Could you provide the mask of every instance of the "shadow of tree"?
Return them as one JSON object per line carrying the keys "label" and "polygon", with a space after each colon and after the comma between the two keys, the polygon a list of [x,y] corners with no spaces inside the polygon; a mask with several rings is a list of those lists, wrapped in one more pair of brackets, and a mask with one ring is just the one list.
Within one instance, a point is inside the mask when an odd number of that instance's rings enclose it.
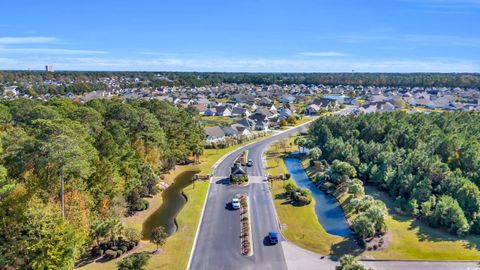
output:
{"label": "shadow of tree", "polygon": [[356,236],[348,236],[343,239],[343,241],[336,243],[331,246],[331,251],[330,256],[331,256],[333,260],[339,259],[342,256],[348,254],[356,256],[360,255],[364,250]]}
{"label": "shadow of tree", "polygon": [[464,240],[464,247],[469,249],[473,249],[480,250],[480,237],[476,235],[472,235],[465,237],[460,237],[453,235],[442,229],[432,227],[424,221],[410,217],[410,216],[400,213],[394,209],[394,204],[393,199],[390,198],[387,193],[382,191],[377,188],[372,186],[365,187],[368,191],[368,194],[373,196],[376,199],[382,200],[386,204],[388,211],[389,215],[396,221],[401,222],[410,222],[408,229],[412,231],[417,230],[416,234],[417,234],[419,241],[427,241],[434,242],[449,241],[453,242],[454,241]]}

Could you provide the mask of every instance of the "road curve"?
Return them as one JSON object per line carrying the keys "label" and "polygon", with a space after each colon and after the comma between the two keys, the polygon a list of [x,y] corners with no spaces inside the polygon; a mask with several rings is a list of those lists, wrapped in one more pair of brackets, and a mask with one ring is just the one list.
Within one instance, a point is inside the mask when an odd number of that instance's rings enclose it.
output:
{"label": "road curve", "polygon": [[[287,269],[285,258],[281,245],[270,246],[266,244],[265,237],[269,231],[279,231],[279,225],[273,204],[268,183],[261,180],[265,173],[262,159],[263,153],[270,145],[279,140],[293,135],[306,128],[311,123],[307,123],[286,131],[273,135],[262,140],[239,148],[224,158],[215,168],[207,197],[202,220],[197,233],[197,237],[189,265],[189,269],[197,270],[224,269]],[[234,196],[241,193],[248,194],[250,199],[250,209],[252,232],[253,256],[242,256],[240,249],[240,216],[238,210],[228,210],[228,204]],[[254,161],[254,166],[248,169],[250,180],[248,185],[244,187],[239,187],[228,185],[228,177],[230,168],[233,162],[244,150],[249,150],[249,158]]]}

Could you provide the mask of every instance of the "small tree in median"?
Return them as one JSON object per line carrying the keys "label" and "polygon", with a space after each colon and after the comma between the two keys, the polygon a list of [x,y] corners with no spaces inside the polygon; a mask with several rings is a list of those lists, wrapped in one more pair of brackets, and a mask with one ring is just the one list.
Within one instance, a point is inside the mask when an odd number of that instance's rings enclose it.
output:
{"label": "small tree in median", "polygon": [[168,235],[166,232],[164,227],[162,226],[160,226],[153,229],[152,233],[152,237],[151,241],[155,244],[156,244],[156,251],[158,251],[159,247],[163,246],[166,242]]}

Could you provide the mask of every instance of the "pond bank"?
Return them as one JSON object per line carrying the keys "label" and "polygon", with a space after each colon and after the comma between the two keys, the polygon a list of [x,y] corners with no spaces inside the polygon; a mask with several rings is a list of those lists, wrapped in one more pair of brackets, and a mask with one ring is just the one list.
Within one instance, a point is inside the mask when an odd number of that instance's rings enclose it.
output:
{"label": "pond bank", "polygon": [[143,222],[142,231],[143,239],[145,240],[150,238],[151,231],[158,226],[163,226],[169,236],[173,235],[178,230],[178,226],[175,218],[185,205],[188,199],[183,192],[183,189],[190,185],[194,176],[198,171],[189,170],[183,172],[178,175],[170,186],[162,192],[162,197],[163,203]]}
{"label": "pond bank", "polygon": [[315,204],[315,211],[318,221],[328,233],[339,236],[345,237],[352,236],[353,233],[348,224],[345,215],[341,206],[335,197],[317,188],[307,175],[300,160],[296,158],[285,158],[284,160],[288,171],[298,186],[310,190]]}

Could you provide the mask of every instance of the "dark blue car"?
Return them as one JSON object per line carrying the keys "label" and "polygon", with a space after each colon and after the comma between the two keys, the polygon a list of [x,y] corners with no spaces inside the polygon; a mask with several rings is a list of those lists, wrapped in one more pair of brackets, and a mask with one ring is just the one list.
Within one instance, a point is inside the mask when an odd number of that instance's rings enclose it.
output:
{"label": "dark blue car", "polygon": [[278,234],[275,232],[269,232],[268,237],[270,244],[272,244],[273,245],[278,243]]}

